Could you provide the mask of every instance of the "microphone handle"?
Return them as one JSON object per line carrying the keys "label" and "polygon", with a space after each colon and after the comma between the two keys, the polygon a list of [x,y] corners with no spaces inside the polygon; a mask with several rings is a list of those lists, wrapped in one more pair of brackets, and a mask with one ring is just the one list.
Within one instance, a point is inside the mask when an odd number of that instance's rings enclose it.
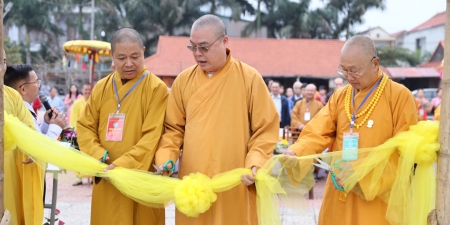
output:
{"label": "microphone handle", "polygon": [[49,114],[48,115],[50,119],[52,118],[52,114],[53,110],[52,112],[51,107],[49,103],[47,102],[49,101],[44,101],[43,104],[45,109],[47,110],[51,110]]}

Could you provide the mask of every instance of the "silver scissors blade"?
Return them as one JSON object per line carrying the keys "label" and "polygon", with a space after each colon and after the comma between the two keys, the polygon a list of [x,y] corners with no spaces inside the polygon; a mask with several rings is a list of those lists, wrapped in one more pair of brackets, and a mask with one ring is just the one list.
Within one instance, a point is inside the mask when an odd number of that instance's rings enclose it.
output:
{"label": "silver scissors blade", "polygon": [[318,167],[326,170],[331,171],[331,166],[329,165],[325,162],[318,158],[315,158],[319,164],[315,163],[313,163],[314,165]]}
{"label": "silver scissors blade", "polygon": [[156,170],[157,171],[152,173],[152,174],[157,175],[162,175],[163,174],[163,170],[162,170],[158,167],[156,165],[152,164],[152,165]]}

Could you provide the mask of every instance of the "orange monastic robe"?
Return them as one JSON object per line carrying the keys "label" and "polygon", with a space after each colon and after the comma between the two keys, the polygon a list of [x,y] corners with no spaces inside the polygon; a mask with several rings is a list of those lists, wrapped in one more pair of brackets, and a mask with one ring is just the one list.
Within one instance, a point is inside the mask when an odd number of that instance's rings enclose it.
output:
{"label": "orange monastic robe", "polygon": [[[383,92],[369,119],[374,121],[373,128],[368,128],[365,123],[360,129],[354,128],[354,132],[359,132],[359,148],[367,148],[378,146],[399,132],[407,130],[412,125],[417,124],[417,110],[414,98],[410,91],[403,86],[389,79]],[[350,122],[344,109],[345,95],[350,86],[348,85],[334,93],[328,103],[304,128],[298,141],[290,147],[298,156],[320,153],[332,143],[334,151],[338,151],[342,148],[344,132],[350,132]],[[377,197],[365,200],[353,192],[349,192],[346,199],[342,192],[335,190],[329,175],[326,185],[322,206],[319,217],[319,225],[388,225],[385,215],[387,208],[387,204]],[[380,194],[389,190],[394,182],[396,174],[389,176],[383,176],[382,182],[374,186]],[[371,86],[360,91],[355,96],[355,107],[359,105],[371,88],[382,74],[379,69],[378,77]],[[371,173],[358,183],[364,193],[369,193]],[[398,162],[399,154],[392,154],[387,166],[396,169]],[[374,92],[360,109],[364,109],[369,103],[375,92]],[[360,117],[354,122],[358,124],[365,117]]]}
{"label": "orange monastic robe", "polygon": [[[121,103],[120,113],[125,113],[125,117],[122,141],[106,141],[106,131],[108,118],[111,113],[115,113],[118,103],[113,87],[114,79],[121,99],[142,76],[146,70],[138,76],[122,85],[119,74],[114,72],[98,82],[95,86],[85,107],[82,111],[77,125],[78,141],[81,151],[97,159],[103,158],[104,150],[108,149],[110,159],[106,164],[113,164],[117,167],[149,171],[159,139],[163,131],[163,123],[168,94],[167,87],[161,80],[150,72]],[[143,206],[124,195],[109,182],[101,180],[98,184],[94,184],[92,196],[91,219],[91,225],[163,225],[165,220],[164,208],[159,209]]]}
{"label": "orange monastic robe", "polygon": [[434,114],[434,119],[436,120],[440,120],[440,116],[441,112],[440,114],[441,109],[441,105],[440,105],[435,109]]}
{"label": "orange monastic robe", "polygon": [[[310,101],[308,101],[304,98],[296,103],[292,111],[291,118],[291,126],[296,127],[297,127],[301,124],[305,125],[322,109],[323,105],[321,102],[314,99]],[[305,115],[306,111],[310,113],[310,120],[306,121],[305,119]]]}
{"label": "orange monastic robe", "polygon": [[[177,160],[182,148],[179,172],[180,178],[191,173],[199,172],[210,177],[233,169],[240,168],[262,167],[271,156],[278,138],[279,124],[279,117],[262,77],[255,69],[231,57],[231,53],[227,50],[228,55],[226,64],[210,78],[206,72],[196,65],[185,70],[174,81],[168,103],[165,120],[165,132],[160,142],[156,157],[156,164],[161,165],[169,159]],[[257,224],[256,199],[255,185],[247,187],[242,183],[235,188],[218,194],[217,199],[210,209],[196,218],[188,217],[176,211],[176,225],[226,225],[243,224],[248,225]]]}
{"label": "orange monastic robe", "polygon": [[[4,166],[5,174],[4,190],[5,200],[5,207],[11,214],[11,219],[14,225],[42,225],[44,215],[43,194],[43,189],[45,170],[45,164],[38,165],[34,162],[30,164],[22,164],[28,158],[22,151],[16,149],[11,151],[5,152]],[[4,109],[9,114],[18,117],[18,119],[34,130],[36,129],[32,116],[26,107],[20,94],[10,87],[4,86]],[[28,140],[24,136],[23,141]]]}

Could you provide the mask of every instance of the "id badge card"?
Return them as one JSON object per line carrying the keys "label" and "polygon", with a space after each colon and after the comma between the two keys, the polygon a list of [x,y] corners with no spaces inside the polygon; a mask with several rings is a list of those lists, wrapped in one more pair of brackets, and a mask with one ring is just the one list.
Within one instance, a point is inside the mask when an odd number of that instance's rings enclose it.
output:
{"label": "id badge card", "polygon": [[344,133],[343,142],[343,159],[347,161],[353,161],[358,160],[358,153],[354,150],[357,150],[358,149],[359,133],[352,132],[350,133]]}
{"label": "id badge card", "polygon": [[307,112],[305,112],[304,115],[304,120],[306,121],[310,121],[311,117],[311,115],[309,111]]}
{"label": "id badge card", "polygon": [[117,142],[122,141],[124,124],[125,116],[125,114],[121,113],[111,113],[109,116],[107,124],[106,137],[106,141],[113,141]]}

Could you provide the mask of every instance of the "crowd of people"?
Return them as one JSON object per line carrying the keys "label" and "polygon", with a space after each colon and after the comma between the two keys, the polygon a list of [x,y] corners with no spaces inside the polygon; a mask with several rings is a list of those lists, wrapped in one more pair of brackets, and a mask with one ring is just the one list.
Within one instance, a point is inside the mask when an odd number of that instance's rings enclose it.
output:
{"label": "crowd of people", "polygon": [[[279,129],[289,125],[301,131],[300,138],[283,153],[288,157],[312,155],[329,148],[333,151],[345,151],[378,146],[418,122],[418,106],[427,103],[419,94],[417,102],[407,88],[391,80],[381,71],[375,47],[371,39],[357,35],[348,39],[342,49],[336,72],[342,76],[334,80],[335,90],[329,92],[323,87],[297,82],[284,93],[278,81],[270,81],[266,84],[257,70],[233,57],[223,21],[218,16],[204,15],[193,23],[188,45],[196,64],[181,72],[172,85],[170,94],[165,84],[144,66],[144,46],[139,33],[130,27],[116,30],[111,39],[112,57],[116,70],[97,82],[91,94],[91,85],[84,84],[80,93],[74,84],[64,99],[57,95],[57,89],[42,86],[33,69],[26,65],[8,66],[5,76],[5,99],[5,111],[16,116],[31,128],[53,138],[67,125],[76,126],[79,147],[82,152],[107,165],[104,172],[120,167],[130,169],[155,172],[154,165],[161,170],[163,176],[170,176],[179,158],[179,178],[195,172],[211,177],[237,168],[247,168],[250,172],[241,176],[242,183],[233,189],[219,193],[211,208],[197,217],[189,217],[176,210],[176,225],[231,224],[258,224],[255,181],[257,172],[273,155],[273,150],[279,139]],[[388,204],[376,196],[369,200],[360,196],[376,184],[380,192],[390,189],[396,174],[390,174],[382,183],[360,182],[357,190],[344,194],[341,180],[332,183],[328,175],[319,221],[320,225],[374,224],[379,225],[389,224],[385,216]],[[18,151],[14,151],[5,158],[5,191],[12,194],[6,199],[6,207],[11,213],[14,224],[41,224],[43,216],[42,191],[42,174],[31,158]],[[165,209],[149,207],[134,201],[123,194],[107,179],[96,179],[92,190],[91,224],[165,224]],[[45,112],[43,124],[38,125],[33,105],[41,87],[41,94],[47,95],[52,109]],[[394,153],[385,166],[395,169],[400,157]],[[430,101],[437,106],[439,99]],[[349,83],[344,87],[344,78]],[[368,172],[367,181],[372,176]]]}
{"label": "crowd of people", "polygon": [[[267,79],[266,82],[271,96],[275,104],[280,120],[280,129],[289,126],[294,127],[301,131],[306,124],[313,118],[328,101],[334,91],[327,92],[326,87],[320,85],[318,91],[315,84],[304,84],[299,81],[296,81],[291,88],[286,88],[286,95],[283,94],[284,90],[283,86],[281,85],[279,81],[275,81],[271,79]],[[344,86],[344,79],[340,77],[334,78],[334,89],[336,90]]]}
{"label": "crowd of people", "polygon": [[440,109],[442,93],[442,88],[438,88],[436,92],[436,97],[435,97],[430,100],[425,97],[425,94],[423,89],[418,89],[417,92],[416,96],[416,100],[418,107],[419,120],[427,120],[431,119],[429,115],[433,115],[432,118],[434,120],[439,120],[440,118]]}

